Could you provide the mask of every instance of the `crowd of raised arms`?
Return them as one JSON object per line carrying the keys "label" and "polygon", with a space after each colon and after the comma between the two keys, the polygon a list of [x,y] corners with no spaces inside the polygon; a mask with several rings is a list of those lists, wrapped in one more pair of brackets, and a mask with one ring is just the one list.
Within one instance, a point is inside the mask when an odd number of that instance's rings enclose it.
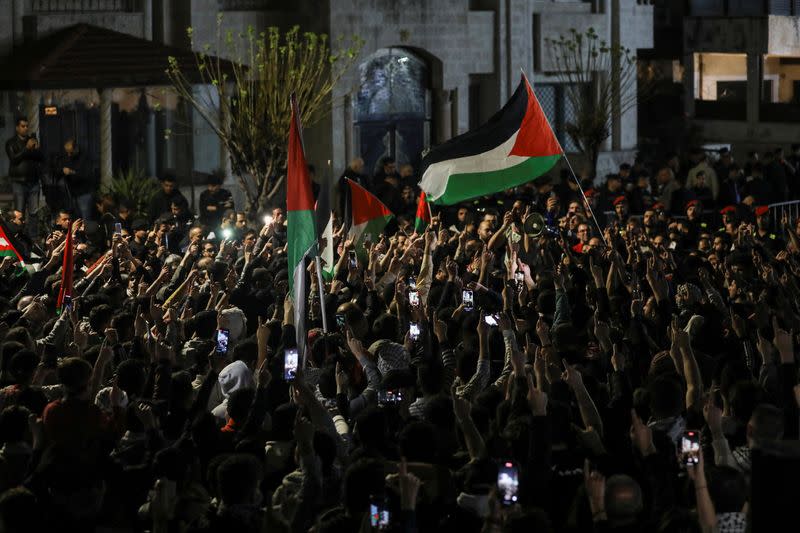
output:
{"label": "crowd of raised arms", "polygon": [[[716,162],[693,150],[688,162],[669,154],[659,166],[638,162],[583,188],[587,201],[570,174],[546,176],[503,194],[448,207],[433,206],[432,222],[417,234],[413,228],[418,191],[412,168],[385,160],[373,182],[362,176],[363,162],[355,160],[344,174],[368,186],[398,216],[363,247],[348,237],[346,199],[337,204],[335,272],[321,293],[314,262],[307,263],[306,341],[295,372],[295,304],[287,294],[286,212],[279,207],[253,217],[234,210],[232,196],[215,180],[201,199],[197,218],[169,176],[146,214],[107,195],[96,198],[89,217],[62,210],[34,233],[21,210],[4,213],[6,229],[29,261],[24,267],[11,255],[0,266],[0,532],[212,532],[523,532],[616,531],[620,532],[791,531],[796,495],[792,446],[798,439],[800,390],[795,349],[800,328],[800,225],[785,202],[800,197],[800,149],[787,158],[777,150],[739,165],[725,152]],[[57,309],[67,233],[75,249],[73,298]],[[536,211],[547,224],[540,235],[525,231],[523,221]]]}

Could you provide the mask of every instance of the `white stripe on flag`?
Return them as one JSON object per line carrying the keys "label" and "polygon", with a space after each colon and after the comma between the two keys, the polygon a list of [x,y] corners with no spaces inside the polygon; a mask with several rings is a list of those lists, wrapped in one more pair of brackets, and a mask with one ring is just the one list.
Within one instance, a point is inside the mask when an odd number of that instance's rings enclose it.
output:
{"label": "white stripe on flag", "polygon": [[431,202],[440,198],[447,189],[449,177],[455,174],[498,171],[515,166],[530,158],[521,156],[509,155],[514,146],[519,130],[517,130],[510,138],[496,147],[485,152],[464,157],[446,160],[431,164],[426,170],[419,184],[421,189],[425,191]]}

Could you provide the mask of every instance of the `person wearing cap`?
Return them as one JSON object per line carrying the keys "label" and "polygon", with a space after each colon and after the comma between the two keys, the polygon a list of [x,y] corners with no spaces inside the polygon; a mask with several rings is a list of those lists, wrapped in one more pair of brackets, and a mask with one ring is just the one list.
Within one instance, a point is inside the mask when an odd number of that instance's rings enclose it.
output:
{"label": "person wearing cap", "polygon": [[584,194],[585,198],[584,205],[584,210],[588,212],[595,209],[597,204],[597,193],[596,189],[589,187],[591,188],[584,189]]}
{"label": "person wearing cap", "polygon": [[687,240],[693,243],[697,241],[699,234],[707,230],[707,224],[703,220],[702,214],[703,210],[703,203],[696,199],[692,199],[686,203],[685,210],[687,220],[685,224],[688,230],[687,235]]}
{"label": "person wearing cap", "polygon": [[231,192],[221,187],[224,180],[224,173],[220,170],[216,170],[209,176],[207,184],[207,189],[200,194],[199,202],[200,206],[199,213],[200,222],[210,230],[218,227],[220,223],[225,209],[234,209],[234,203]]}
{"label": "person wearing cap", "polygon": [[757,206],[754,211],[756,224],[756,231],[754,237],[757,241],[763,244],[765,248],[775,255],[782,250],[784,250],[786,245],[783,239],[775,232],[771,226],[770,208],[767,206]]}
{"label": "person wearing cap", "polygon": [[737,210],[736,206],[732,205],[726,205],[720,212],[722,219],[723,227],[719,230],[723,232],[726,225],[730,224],[735,224],[737,217]]}
{"label": "person wearing cap", "polygon": [[615,197],[612,203],[615,213],[616,221],[623,225],[627,220],[629,214],[628,211],[629,207],[627,198],[623,195]]}

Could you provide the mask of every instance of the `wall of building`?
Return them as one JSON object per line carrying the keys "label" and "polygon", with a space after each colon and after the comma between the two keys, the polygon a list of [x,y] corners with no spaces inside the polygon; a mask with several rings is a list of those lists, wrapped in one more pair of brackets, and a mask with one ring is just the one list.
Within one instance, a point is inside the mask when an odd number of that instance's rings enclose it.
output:
{"label": "wall of building", "polygon": [[[435,58],[442,68],[441,77],[433,80],[435,90],[457,91],[452,111],[456,116],[457,133],[466,132],[469,126],[469,87],[471,74],[486,74],[494,72],[495,16],[491,11],[470,11],[470,0],[439,0],[435,3],[424,0],[400,0],[393,2],[377,0],[330,0],[330,27],[335,40],[339,36],[357,35],[364,40],[363,59],[382,47],[407,47],[421,50]],[[358,70],[348,72],[334,91],[332,102],[331,126],[333,167],[340,170],[352,155],[345,143],[345,128],[353,127],[345,122],[344,97],[358,89]]]}

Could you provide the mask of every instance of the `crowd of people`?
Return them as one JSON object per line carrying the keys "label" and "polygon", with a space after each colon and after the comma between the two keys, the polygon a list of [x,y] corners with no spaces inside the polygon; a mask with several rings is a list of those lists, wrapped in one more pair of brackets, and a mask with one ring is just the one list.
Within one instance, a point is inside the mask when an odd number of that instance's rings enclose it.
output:
{"label": "crowd of people", "polygon": [[[314,262],[308,262],[304,350],[295,369],[296,337],[295,306],[288,293],[286,213],[281,207],[248,219],[215,180],[201,199],[198,218],[168,176],[146,216],[109,196],[79,203],[80,213],[63,210],[42,237],[27,228],[25,192],[5,227],[33,261],[23,268],[9,255],[0,266],[0,531],[300,532],[415,531],[506,532],[614,531],[618,532],[791,531],[791,506],[800,420],[796,333],[800,333],[800,223],[766,205],[798,197],[797,150],[792,163],[777,152],[739,168],[727,153],[712,167],[701,152],[691,152],[689,165],[670,153],[663,166],[624,165],[597,187],[565,177],[543,177],[511,191],[446,208],[434,206],[430,225],[414,233],[417,192],[413,169],[386,158],[372,181],[363,176],[363,161],[353,161],[344,175],[371,188],[397,216],[384,234],[366,243],[349,239],[344,216],[335,220],[336,270],[321,292]],[[67,233],[74,245],[74,288],[71,300],[57,307]],[[523,222],[535,211],[547,222],[541,234],[526,233]]]}

